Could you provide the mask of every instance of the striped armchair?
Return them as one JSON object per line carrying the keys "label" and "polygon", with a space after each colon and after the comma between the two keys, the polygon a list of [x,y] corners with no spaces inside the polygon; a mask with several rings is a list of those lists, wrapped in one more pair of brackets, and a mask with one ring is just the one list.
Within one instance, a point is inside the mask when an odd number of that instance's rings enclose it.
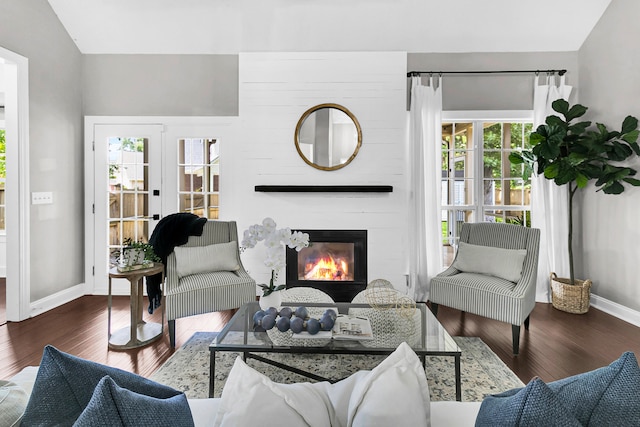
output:
{"label": "striped armchair", "polygon": [[[245,270],[240,259],[239,249],[236,251],[239,270],[235,271],[220,271],[192,274],[181,277],[178,275],[175,251],[167,257],[166,276],[165,303],[171,346],[175,348],[175,321],[179,318],[211,312],[237,308],[245,303],[256,299],[256,283]],[[236,250],[238,240],[236,221],[215,221],[209,220],[204,226],[202,236],[190,236],[187,243],[181,247],[205,246],[220,243],[236,242]]]}
{"label": "striped armchair", "polygon": [[[464,272],[458,269],[463,260],[457,263],[460,250],[458,250],[452,266],[433,278],[430,283],[430,297],[432,312],[437,316],[438,304],[512,324],[513,354],[517,355],[519,351],[520,326],[524,323],[525,329],[529,329],[529,316],[535,305],[536,284],[539,248],[540,230],[516,225],[500,223],[464,223],[460,233],[460,242],[482,246],[507,249],[526,249],[520,277],[515,282],[488,274],[481,274],[468,270]],[[499,269],[502,261],[506,270],[505,258],[495,258],[495,263],[489,262],[489,269]]]}

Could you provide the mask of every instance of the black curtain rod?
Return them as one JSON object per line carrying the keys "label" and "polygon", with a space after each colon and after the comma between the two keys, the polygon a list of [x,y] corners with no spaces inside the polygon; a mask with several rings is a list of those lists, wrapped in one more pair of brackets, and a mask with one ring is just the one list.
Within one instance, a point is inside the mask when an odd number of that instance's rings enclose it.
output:
{"label": "black curtain rod", "polygon": [[556,73],[561,76],[565,74],[568,71],[565,69],[549,69],[547,70],[510,70],[488,71],[411,71],[407,73],[407,77],[423,74],[440,74],[438,75],[447,74],[499,74],[522,73],[533,73],[537,74],[541,73],[554,74]]}

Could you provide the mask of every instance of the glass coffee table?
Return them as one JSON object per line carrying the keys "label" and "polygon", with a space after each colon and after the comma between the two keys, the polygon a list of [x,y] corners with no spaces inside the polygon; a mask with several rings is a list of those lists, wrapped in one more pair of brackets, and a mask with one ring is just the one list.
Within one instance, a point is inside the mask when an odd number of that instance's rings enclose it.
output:
{"label": "glass coffee table", "polygon": [[411,310],[411,320],[407,320],[408,327],[394,329],[389,323],[390,319],[403,319],[397,316],[402,312],[393,312],[394,308],[374,308],[367,304],[341,303],[291,303],[283,302],[282,306],[295,308],[304,304],[311,312],[331,308],[336,309],[341,314],[363,314],[371,319],[374,340],[339,340],[330,338],[292,339],[291,333],[282,333],[275,328],[269,331],[254,326],[253,316],[260,308],[257,302],[248,302],[241,307],[209,346],[210,354],[210,371],[209,396],[213,398],[217,352],[228,351],[242,353],[245,361],[250,358],[319,381],[335,381],[262,356],[259,353],[375,355],[387,355],[392,353],[403,340],[411,346],[425,367],[426,356],[450,356],[454,359],[456,400],[461,402],[461,350],[424,303],[416,303],[415,310]]}

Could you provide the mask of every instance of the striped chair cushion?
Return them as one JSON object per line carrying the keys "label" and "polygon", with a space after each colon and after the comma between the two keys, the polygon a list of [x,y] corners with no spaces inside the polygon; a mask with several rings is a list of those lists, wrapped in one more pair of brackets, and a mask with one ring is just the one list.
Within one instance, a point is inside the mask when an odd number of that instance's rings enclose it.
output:
{"label": "striped chair cushion", "polygon": [[477,314],[486,317],[513,324],[521,324],[524,319],[523,317],[527,304],[524,298],[515,296],[512,291],[515,285],[513,282],[487,275],[468,273],[460,273],[453,276],[433,278],[432,285],[436,280],[438,285],[432,286],[430,299],[442,305]]}

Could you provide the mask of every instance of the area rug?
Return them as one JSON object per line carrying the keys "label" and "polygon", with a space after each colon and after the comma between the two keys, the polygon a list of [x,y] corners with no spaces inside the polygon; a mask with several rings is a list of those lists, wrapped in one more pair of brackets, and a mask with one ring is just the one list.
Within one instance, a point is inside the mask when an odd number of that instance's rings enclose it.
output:
{"label": "area rug", "polygon": [[[453,337],[462,351],[461,363],[462,393],[463,401],[481,401],[487,395],[501,392],[524,385],[517,377],[480,338],[470,337]],[[208,398],[209,378],[210,354],[208,347],[216,334],[207,332],[197,332],[149,378],[153,380],[185,392],[188,398]],[[264,354],[262,356],[269,357],[328,378],[341,379],[360,369],[372,369],[382,360],[383,356],[341,355],[320,355],[300,354],[295,356],[283,354]],[[450,356],[433,356],[426,359],[426,370],[432,401],[455,400],[454,358]],[[227,376],[236,358],[241,353],[225,352],[218,352],[216,358],[216,371],[214,397],[220,397]],[[288,383],[312,380],[254,360],[249,358],[248,364],[277,382]],[[296,357],[293,364],[291,357]]]}

